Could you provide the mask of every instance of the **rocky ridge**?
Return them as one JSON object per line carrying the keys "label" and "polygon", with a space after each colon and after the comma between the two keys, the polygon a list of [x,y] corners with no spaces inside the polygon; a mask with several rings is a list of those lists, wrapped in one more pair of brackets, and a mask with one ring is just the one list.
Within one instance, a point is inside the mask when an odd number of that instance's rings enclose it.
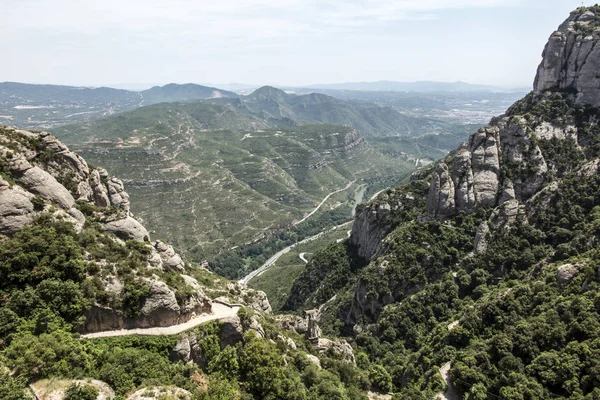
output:
{"label": "rocky ridge", "polygon": [[537,97],[543,96],[547,91],[563,91],[567,93],[574,104],[595,107],[600,106],[600,79],[597,72],[600,67],[600,49],[597,45],[600,34],[600,20],[598,16],[598,6],[587,8],[581,8],[572,12],[569,18],[551,35],[542,55],[544,59],[538,68],[534,84],[534,92]]}
{"label": "rocky ridge", "polygon": [[[600,61],[600,54],[596,46],[600,38],[600,6],[577,9],[551,36],[544,52],[534,85],[534,91],[487,125],[471,135],[468,140],[432,167],[414,174],[410,184],[384,191],[375,199],[358,209],[349,243],[357,248],[358,254],[372,263],[368,268],[384,276],[389,265],[397,263],[389,248],[391,242],[412,239],[395,237],[392,233],[399,224],[439,221],[451,228],[456,217],[470,215],[483,210],[487,217],[478,226],[472,238],[472,253],[482,253],[487,251],[491,237],[511,230],[518,223],[535,223],[559,194],[563,178],[569,174],[578,173],[582,176],[597,174],[599,161],[592,148],[595,142],[590,133],[597,122],[595,111],[600,105],[600,80],[595,77]],[[388,291],[376,286],[375,282],[359,279],[354,289],[351,303],[339,315],[347,324],[359,320],[365,315],[376,317],[385,305],[394,303],[408,294],[417,292],[420,288],[402,285]],[[559,279],[565,281],[572,270],[566,269],[567,273],[559,273]],[[433,262],[427,258],[421,264]]]}

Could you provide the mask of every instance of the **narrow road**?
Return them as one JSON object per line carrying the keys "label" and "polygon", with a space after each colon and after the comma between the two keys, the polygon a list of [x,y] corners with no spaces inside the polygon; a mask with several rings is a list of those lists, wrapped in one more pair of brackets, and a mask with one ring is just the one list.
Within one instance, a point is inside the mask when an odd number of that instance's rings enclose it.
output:
{"label": "narrow road", "polygon": [[369,200],[369,201],[373,201],[379,194],[388,189],[386,188],[387,189],[383,189],[379,191],[372,196],[371,197]]}
{"label": "narrow road", "polygon": [[257,276],[262,274],[269,268],[282,256],[287,253],[296,246],[302,244],[306,243],[310,241],[315,240],[321,237],[325,234],[352,223],[354,221],[349,221],[345,223],[323,231],[315,235],[293,244],[281,250],[274,255],[270,258],[260,267],[239,280],[237,281],[242,284],[247,285],[250,280]]}
{"label": "narrow road", "polygon": [[310,217],[316,212],[317,212],[320,207],[333,195],[346,190],[354,183],[357,181],[353,181],[347,184],[347,186],[343,188],[333,192],[327,195],[316,208],[302,219],[301,220],[294,223],[293,226],[297,225],[303,222]]}
{"label": "narrow road", "polygon": [[443,393],[439,394],[436,399],[439,400],[461,400],[454,388],[451,382],[450,378],[449,373],[451,366],[451,362],[448,362],[442,366],[439,370],[440,373],[447,385],[447,390]]}
{"label": "narrow road", "polygon": [[290,251],[295,245],[295,244],[287,247],[281,250],[274,255],[270,258],[260,267],[239,280],[238,282],[245,285],[252,279],[257,276],[261,274],[265,271],[273,264],[282,256]]}
{"label": "narrow road", "polygon": [[128,329],[98,332],[81,335],[81,337],[90,339],[97,338],[136,335],[150,335],[154,336],[169,335],[174,335],[185,331],[204,323],[214,320],[236,316],[240,306],[227,306],[221,303],[213,302],[212,307],[212,313],[198,316],[184,323],[165,327],[159,327]]}
{"label": "narrow road", "polygon": [[308,254],[303,252],[299,254],[299,258],[305,263],[308,263],[308,261],[305,257],[306,254]]}

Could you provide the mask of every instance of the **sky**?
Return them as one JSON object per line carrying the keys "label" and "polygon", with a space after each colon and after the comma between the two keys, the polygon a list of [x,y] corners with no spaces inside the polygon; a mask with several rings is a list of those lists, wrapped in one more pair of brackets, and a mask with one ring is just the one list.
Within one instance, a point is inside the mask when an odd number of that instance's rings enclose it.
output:
{"label": "sky", "polygon": [[326,83],[390,80],[397,81],[457,81],[507,87],[531,87],[545,42],[571,11],[582,4],[581,0],[0,0],[0,13],[3,25],[0,40],[0,81],[94,86],[138,83],[159,84],[187,82],[221,84],[236,82],[254,85],[297,86]]}

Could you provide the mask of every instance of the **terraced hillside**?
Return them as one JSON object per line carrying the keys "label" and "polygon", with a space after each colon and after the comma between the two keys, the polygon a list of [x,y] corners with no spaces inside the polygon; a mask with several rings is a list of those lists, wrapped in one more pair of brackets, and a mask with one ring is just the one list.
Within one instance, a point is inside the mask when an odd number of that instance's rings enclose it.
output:
{"label": "terraced hillside", "polygon": [[345,210],[342,218],[350,219],[350,207],[342,208],[342,204],[354,204],[354,192],[364,189],[365,184],[386,184],[386,179],[401,179],[413,168],[414,160],[405,160],[385,155],[371,147],[355,130],[349,127],[326,125],[278,126],[253,114],[225,105],[202,102],[189,104],[164,104],[146,107],[106,119],[55,129],[54,133],[94,163],[122,177],[129,190],[132,203],[148,227],[159,232],[167,240],[196,261],[237,246],[263,238],[269,232],[280,231],[314,210],[328,194],[347,188],[331,196],[311,218],[318,219],[320,214],[332,209]]}

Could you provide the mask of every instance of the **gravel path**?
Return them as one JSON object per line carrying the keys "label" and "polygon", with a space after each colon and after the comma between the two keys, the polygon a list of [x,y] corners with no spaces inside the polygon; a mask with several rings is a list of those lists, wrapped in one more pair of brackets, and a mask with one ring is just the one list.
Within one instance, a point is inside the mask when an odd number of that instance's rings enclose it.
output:
{"label": "gravel path", "polygon": [[456,392],[450,380],[449,372],[451,367],[451,362],[448,362],[442,366],[439,370],[440,373],[447,385],[447,390],[443,393],[439,394],[436,399],[439,400],[460,400],[460,398]]}
{"label": "gravel path", "polygon": [[303,222],[312,216],[331,196],[340,192],[347,190],[356,181],[351,181],[347,186],[343,188],[333,192],[327,195],[316,208],[302,219],[301,220],[294,223],[293,226],[297,225]]}
{"label": "gravel path", "polygon": [[211,314],[203,314],[186,322],[181,324],[164,327],[141,328],[117,330],[98,332],[81,335],[82,338],[97,338],[136,335],[150,335],[154,336],[169,335],[174,335],[185,331],[209,321],[231,317],[236,315],[240,307],[238,306],[228,306],[213,301]]}

